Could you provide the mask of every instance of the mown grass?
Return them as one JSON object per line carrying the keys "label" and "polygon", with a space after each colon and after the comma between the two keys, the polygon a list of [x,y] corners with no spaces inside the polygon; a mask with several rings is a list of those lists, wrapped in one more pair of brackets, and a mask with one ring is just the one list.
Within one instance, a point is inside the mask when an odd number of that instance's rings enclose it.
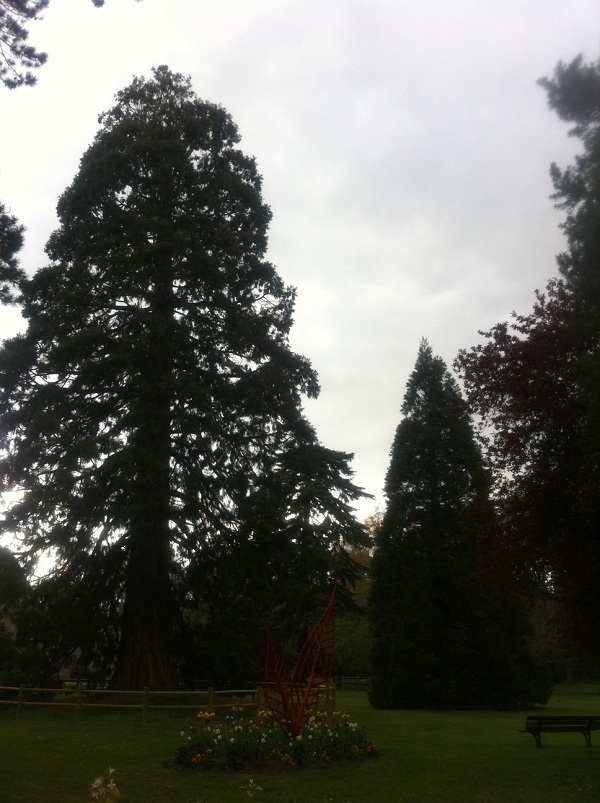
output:
{"label": "mown grass", "polygon": [[[364,726],[380,753],[379,757],[354,764],[306,772],[263,774],[254,779],[263,789],[253,799],[265,803],[360,803],[442,801],[446,803],[505,803],[523,801],[533,803],[595,803],[600,800],[600,734],[595,734],[596,747],[588,749],[579,734],[549,734],[544,740],[544,749],[536,749],[532,736],[520,733],[527,712],[462,712],[376,711],[370,708],[363,692],[338,693],[337,705]],[[0,799],[9,803],[82,803],[89,799],[90,782],[111,766],[115,767],[122,803],[228,803],[250,799],[241,787],[248,784],[248,775],[179,772],[164,765],[181,742],[180,732],[194,722],[193,714],[152,713],[149,725],[142,725],[136,712],[85,711],[79,724],[68,710],[26,709],[22,720],[16,722],[14,709],[4,708],[0,710]],[[557,688],[549,704],[544,707],[546,713],[600,713],[600,684]]]}

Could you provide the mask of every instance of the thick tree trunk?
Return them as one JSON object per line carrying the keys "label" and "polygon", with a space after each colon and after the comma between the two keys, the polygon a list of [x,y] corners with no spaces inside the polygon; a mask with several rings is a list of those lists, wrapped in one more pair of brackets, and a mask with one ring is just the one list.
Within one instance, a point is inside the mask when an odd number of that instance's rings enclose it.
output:
{"label": "thick tree trunk", "polygon": [[170,647],[174,614],[174,598],[170,572],[171,567],[170,522],[171,398],[170,392],[172,361],[170,349],[170,286],[167,281],[165,286],[157,289],[156,295],[161,301],[159,310],[153,310],[150,319],[148,357],[143,375],[147,383],[138,400],[137,416],[138,428],[132,436],[132,456],[137,466],[130,522],[131,531],[126,579],[123,617],[116,669],[110,686],[116,689],[142,689],[146,686],[153,690],[174,688],[170,656]]}
{"label": "thick tree trunk", "polygon": [[169,645],[172,631],[173,611],[173,595],[170,578],[170,550],[167,527],[156,524],[145,530],[132,535],[126,582],[126,592],[116,670],[110,684],[111,688],[122,690],[140,690],[147,686],[152,690],[170,689],[175,686],[171,665]]}

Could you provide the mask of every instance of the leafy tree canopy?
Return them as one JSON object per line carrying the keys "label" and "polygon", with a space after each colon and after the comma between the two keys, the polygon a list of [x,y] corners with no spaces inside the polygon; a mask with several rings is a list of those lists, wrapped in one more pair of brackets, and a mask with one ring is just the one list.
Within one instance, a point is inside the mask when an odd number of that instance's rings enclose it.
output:
{"label": "leafy tree canopy", "polygon": [[261,180],[254,162],[238,149],[238,130],[225,110],[196,98],[187,79],[160,66],[149,80],[139,78],[117,95],[116,105],[100,117],[101,127],[74,180],[58,202],[60,226],[46,245],[51,263],[20,283],[27,332],[5,343],[0,355],[0,419],[5,436],[3,470],[10,487],[22,491],[5,518],[3,529],[18,533],[30,554],[52,551],[57,561],[52,581],[78,601],[78,613],[97,611],[100,603],[122,611],[119,648],[113,684],[120,687],[165,686],[172,683],[173,643],[185,609],[204,610],[224,621],[230,596],[218,593],[232,588],[242,602],[239,609],[261,616],[271,608],[298,618],[309,602],[314,606],[333,575],[350,580],[355,570],[344,548],[365,538],[349,505],[362,494],[352,483],[347,455],[324,448],[301,410],[302,395],[316,396],[318,381],[308,361],[288,348],[295,294],[265,259],[270,211],[261,196]]}
{"label": "leafy tree canopy", "polygon": [[484,334],[487,342],[460,354],[455,365],[462,374],[472,411],[480,417],[487,455],[495,471],[497,501],[502,510],[507,543],[513,551],[513,564],[548,592],[567,614],[566,629],[574,655],[600,655],[596,632],[600,601],[595,580],[600,562],[599,514],[600,462],[600,219],[600,63],[585,64],[580,56],[569,64],[559,63],[552,77],[539,80],[547,93],[550,107],[571,126],[570,134],[581,141],[582,151],[568,168],[551,165],[555,204],[566,213],[562,225],[567,241],[567,250],[557,258],[562,281],[551,280],[545,293],[538,293],[532,313],[513,316],[513,322],[499,324]]}
{"label": "leafy tree canopy", "polygon": [[591,460],[587,434],[588,408],[582,392],[588,356],[594,351],[592,335],[578,324],[582,303],[563,281],[550,281],[545,293],[539,293],[531,314],[514,316],[512,323],[499,324],[484,334],[487,342],[460,353],[455,364],[462,375],[471,409],[480,419],[487,456],[494,470],[496,499],[504,524],[504,536],[515,567],[523,579],[540,587],[567,607],[569,639],[577,654],[598,652],[596,633],[600,604],[596,578],[600,561],[600,540],[598,536],[599,497],[599,472]]}
{"label": "leafy tree canopy", "polygon": [[569,133],[581,141],[583,152],[575,158],[574,164],[562,170],[555,162],[550,168],[555,190],[554,198],[558,208],[565,210],[567,216],[561,225],[567,237],[568,251],[560,255],[558,259],[561,272],[575,292],[583,298],[595,313],[596,330],[600,329],[600,214],[598,210],[600,198],[600,177],[597,172],[600,161],[600,63],[584,64],[581,55],[568,64],[558,63],[553,78],[540,79],[540,83],[547,91],[549,105],[561,119],[574,124]]}
{"label": "leafy tree canopy", "polygon": [[558,63],[552,78],[541,79],[540,84],[547,90],[549,106],[566,122],[573,124],[569,134],[581,140],[582,150],[571,166],[563,170],[553,163],[551,171],[555,192],[553,197],[558,208],[565,211],[565,219],[561,226],[567,238],[568,250],[558,257],[559,268],[574,293],[582,303],[573,322],[575,326],[587,329],[586,339],[590,350],[583,358],[581,369],[580,395],[586,406],[586,437],[588,441],[588,459],[596,469],[600,468],[600,173],[600,62],[585,64],[579,55],[570,64]]}

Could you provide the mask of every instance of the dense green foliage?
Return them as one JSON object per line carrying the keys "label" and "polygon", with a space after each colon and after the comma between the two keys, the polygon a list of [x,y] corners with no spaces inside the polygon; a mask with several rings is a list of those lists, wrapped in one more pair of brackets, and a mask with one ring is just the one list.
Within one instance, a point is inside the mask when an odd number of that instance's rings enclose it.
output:
{"label": "dense green foliage", "polygon": [[570,646],[570,659],[577,659],[580,670],[597,673],[600,659],[597,623],[600,617],[600,591],[597,580],[600,567],[600,169],[600,64],[585,65],[579,57],[568,65],[558,64],[553,78],[540,81],[547,91],[550,107],[573,126],[570,133],[581,141],[584,150],[567,169],[551,166],[557,206],[567,212],[563,226],[569,247],[558,259],[562,280],[549,282],[545,293],[539,293],[530,315],[514,315],[512,323],[500,323],[485,334],[486,342],[460,354],[456,364],[464,380],[471,409],[479,418],[487,456],[494,470],[496,503],[502,512],[504,539],[512,555],[513,565],[532,590],[537,588],[552,600],[562,614],[563,634]]}
{"label": "dense green foliage", "polygon": [[227,664],[230,673],[256,673],[262,653],[264,617],[286,634],[301,632],[320,607],[334,575],[349,583],[356,572],[345,548],[365,539],[349,504],[361,495],[349,478],[348,455],[324,448],[301,410],[302,394],[317,395],[318,381],[308,361],[288,348],[295,296],[265,259],[270,211],[261,198],[261,180],[253,160],[237,149],[238,131],[226,111],[196,98],[187,80],[161,66],[150,80],[138,79],[118,94],[116,106],[100,117],[101,129],[81,161],[79,173],[58,202],[60,226],[47,243],[50,264],[19,284],[27,331],[5,343],[0,355],[0,421],[4,439],[2,472],[9,488],[22,491],[3,519],[4,529],[17,534],[29,555],[53,552],[55,569],[36,589],[21,617],[29,638],[43,644],[57,627],[63,659],[78,652],[82,663],[109,666],[118,626],[119,642],[112,684],[120,688],[169,687],[177,671],[187,681],[214,680]]}
{"label": "dense green foliage", "polygon": [[369,539],[368,548],[350,550],[351,556],[361,569],[361,573],[353,584],[348,601],[343,592],[339,594],[335,612],[335,642],[333,675],[337,676],[370,677],[372,673],[371,664],[372,636],[369,603],[371,580],[372,547],[377,526],[381,517],[379,513],[368,517],[363,523]]}
{"label": "dense green foliage", "polygon": [[19,282],[23,279],[24,275],[18,264],[17,255],[23,244],[23,226],[19,224],[16,217],[8,213],[4,204],[0,202],[0,304],[14,303]]}
{"label": "dense green foliage", "polygon": [[36,83],[36,79],[32,72],[46,62],[47,54],[38,51],[28,43],[29,33],[26,26],[28,22],[39,19],[42,12],[49,6],[49,0],[4,0],[0,5],[0,82],[10,89],[25,85],[31,86]]}
{"label": "dense green foliage", "polygon": [[539,81],[547,91],[549,104],[561,119],[573,124],[570,134],[580,139],[582,151],[573,164],[564,170],[553,164],[550,170],[555,190],[554,199],[558,208],[566,212],[562,228],[567,238],[568,250],[558,257],[559,269],[579,303],[573,326],[586,342],[587,350],[580,358],[580,371],[579,394],[585,409],[585,423],[583,435],[586,444],[587,464],[598,480],[600,473],[600,205],[600,63],[585,64],[579,56],[570,65],[559,63],[552,78]]}
{"label": "dense green foliage", "polygon": [[396,431],[385,488],[388,504],[377,538],[373,566],[373,685],[370,700],[378,707],[485,708],[519,707],[547,699],[549,687],[529,654],[524,620],[514,597],[505,590],[489,588],[484,557],[492,551],[485,540],[494,534],[492,510],[487,501],[487,477],[459,389],[440,357],[434,357],[428,342],[422,342],[402,405],[403,419]]}
{"label": "dense green foliage", "polygon": [[600,212],[598,206],[600,195],[600,176],[598,170],[600,159],[600,63],[584,64],[581,55],[568,65],[559,62],[552,79],[543,79],[539,82],[547,91],[549,104],[562,120],[574,124],[569,133],[580,140],[583,149],[569,168],[562,169],[555,163],[550,168],[555,190],[554,199],[558,208],[567,212],[562,227],[567,238],[568,250],[558,258],[560,271],[578,297],[585,300],[586,312],[595,322],[597,330],[600,319]]}
{"label": "dense green foliage", "polygon": [[532,595],[539,589],[556,600],[565,615],[563,625],[571,647],[571,656],[589,659],[598,654],[597,623],[600,612],[600,593],[597,582],[600,552],[597,521],[600,501],[598,472],[590,463],[586,429],[586,405],[581,395],[582,375],[591,340],[577,324],[578,302],[565,284],[551,281],[545,294],[539,294],[533,311],[527,316],[515,316],[511,324],[499,324],[486,334],[486,343],[461,353],[456,363],[463,377],[471,409],[480,417],[487,456],[494,470],[496,503],[503,523],[503,540],[518,577]]}

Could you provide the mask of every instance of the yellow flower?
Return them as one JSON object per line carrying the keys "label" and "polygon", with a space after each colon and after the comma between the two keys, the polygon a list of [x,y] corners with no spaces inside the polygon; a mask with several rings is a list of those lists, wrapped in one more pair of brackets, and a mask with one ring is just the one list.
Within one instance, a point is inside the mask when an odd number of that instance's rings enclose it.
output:
{"label": "yellow flower", "polygon": [[208,721],[212,719],[216,716],[215,712],[202,711],[198,713],[197,718],[203,720]]}

